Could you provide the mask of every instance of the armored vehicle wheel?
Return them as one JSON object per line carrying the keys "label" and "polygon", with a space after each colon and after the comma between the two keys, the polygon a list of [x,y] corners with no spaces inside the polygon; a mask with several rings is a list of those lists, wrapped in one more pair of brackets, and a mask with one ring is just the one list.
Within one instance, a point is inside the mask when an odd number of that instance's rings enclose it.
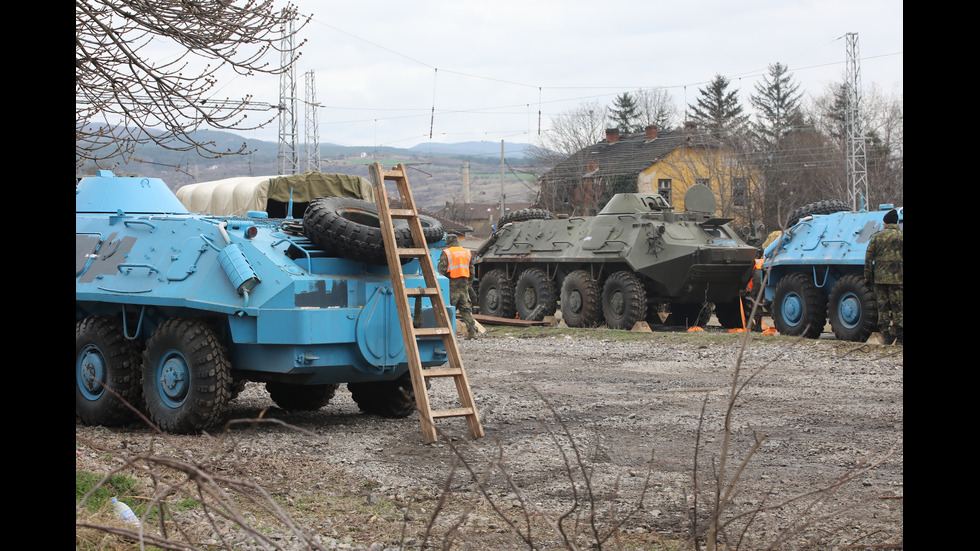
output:
{"label": "armored vehicle wheel", "polygon": [[[715,314],[719,323],[724,329],[742,328],[742,303],[740,298],[727,303],[720,303],[715,305]],[[745,316],[747,317],[750,313],[750,309],[746,304]]]}
{"label": "armored vehicle wheel", "polygon": [[[379,265],[387,264],[382,232],[376,204],[369,201],[344,197],[322,197],[312,200],[304,215],[303,231],[313,244],[327,252],[343,257]],[[399,247],[410,247],[413,240],[406,224],[394,228],[397,243]],[[405,258],[402,262],[407,262],[411,259]]]}
{"label": "armored vehicle wheel", "polygon": [[706,325],[710,319],[713,309],[713,304],[705,302],[700,304],[696,303],[672,303],[670,306],[670,314],[663,324],[676,327],[702,327]]}
{"label": "armored vehicle wheel", "polygon": [[191,318],[172,318],[159,325],[148,340],[143,355],[142,373],[144,397],[149,418],[164,431],[178,433],[191,433],[212,428],[223,420],[232,392],[231,367],[227,349],[207,322]]}
{"label": "armored vehicle wheel", "polygon": [[865,342],[872,333],[877,330],[878,316],[877,302],[874,292],[860,275],[850,274],[842,277],[833,287],[829,299],[830,324],[835,335],[839,340],[859,342]]}
{"label": "armored vehicle wheel", "polygon": [[507,277],[505,271],[495,268],[481,277],[478,291],[480,314],[504,318],[513,318],[516,312],[513,283]]}
{"label": "armored vehicle wheel", "polygon": [[516,284],[516,311],[519,318],[524,320],[539,321],[546,316],[554,315],[557,308],[557,300],[554,282],[548,279],[544,271],[536,268],[531,268],[521,273]]}
{"label": "armored vehicle wheel", "polygon": [[124,424],[136,418],[135,414],[126,404],[138,409],[141,405],[140,398],[140,352],[135,342],[125,339],[121,322],[115,318],[104,316],[90,316],[76,323],[76,415],[84,424],[113,426]]}
{"label": "armored vehicle wheel", "polygon": [[789,228],[795,225],[799,220],[808,216],[817,215],[824,215],[849,211],[850,207],[844,202],[839,200],[827,200],[809,204],[794,210],[788,218],[786,227]]}
{"label": "armored vehicle wheel", "polygon": [[808,338],[817,338],[821,333],[826,322],[827,300],[824,294],[816,287],[807,274],[801,273],[793,273],[782,278],[777,285],[772,306],[773,310],[773,320],[775,327],[780,334],[791,336],[802,336]]}
{"label": "armored vehicle wheel", "polygon": [[515,211],[502,215],[497,222],[497,229],[502,228],[505,224],[537,219],[548,220],[554,219],[552,213],[544,209],[527,208]]}
{"label": "armored vehicle wheel", "polygon": [[625,271],[615,273],[608,277],[603,287],[602,296],[602,303],[603,313],[606,325],[612,329],[632,329],[636,322],[645,320],[647,313],[647,301],[645,288],[640,280],[635,274]]}
{"label": "armored vehicle wheel", "polygon": [[404,418],[416,410],[415,396],[409,372],[407,372],[397,379],[388,381],[353,383],[346,384],[353,398],[362,412],[390,418]]}
{"label": "armored vehicle wheel", "polygon": [[288,411],[315,411],[328,404],[333,397],[339,385],[333,384],[310,385],[269,382],[265,385],[273,401],[281,408]]}
{"label": "armored vehicle wheel", "polygon": [[602,313],[598,283],[584,270],[576,270],[566,276],[561,286],[561,310],[564,321],[570,327],[593,327],[601,323]]}

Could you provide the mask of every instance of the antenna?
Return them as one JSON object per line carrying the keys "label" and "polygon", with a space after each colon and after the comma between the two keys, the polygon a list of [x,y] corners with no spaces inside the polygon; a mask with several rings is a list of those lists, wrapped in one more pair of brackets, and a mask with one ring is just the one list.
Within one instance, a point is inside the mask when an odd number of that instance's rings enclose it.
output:
{"label": "antenna", "polygon": [[860,64],[857,33],[846,33],[847,49],[846,81],[848,101],[846,115],[847,137],[847,159],[848,193],[852,208],[856,211],[865,208],[868,200],[868,189],[865,138],[862,131],[860,116]]}
{"label": "antenna", "polygon": [[279,134],[278,167],[280,175],[296,174],[298,165],[296,149],[296,141],[297,125],[295,117],[296,109],[295,59],[293,55],[294,35],[294,17],[289,19],[289,28],[284,30],[284,36],[282,40],[282,66],[288,68],[280,75]]}
{"label": "antenna", "polygon": [[318,131],[318,124],[317,109],[319,105],[316,101],[315,84],[313,71],[307,71],[305,75],[305,138],[307,165],[307,170],[321,172],[321,164]]}

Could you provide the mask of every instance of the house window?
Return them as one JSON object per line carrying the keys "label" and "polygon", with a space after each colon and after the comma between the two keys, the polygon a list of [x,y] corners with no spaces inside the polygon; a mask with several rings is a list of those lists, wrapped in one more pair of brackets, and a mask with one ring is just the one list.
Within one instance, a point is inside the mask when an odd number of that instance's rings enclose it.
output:
{"label": "house window", "polygon": [[671,202],[671,179],[658,179],[658,193],[669,205]]}
{"label": "house window", "polygon": [[734,206],[742,207],[747,206],[748,200],[747,201],[748,189],[747,183],[745,178],[733,178],[732,183],[732,201]]}

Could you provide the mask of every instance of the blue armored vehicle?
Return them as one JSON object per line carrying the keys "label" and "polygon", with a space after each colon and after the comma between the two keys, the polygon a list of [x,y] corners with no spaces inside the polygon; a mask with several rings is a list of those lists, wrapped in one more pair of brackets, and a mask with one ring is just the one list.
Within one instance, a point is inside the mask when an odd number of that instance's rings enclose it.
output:
{"label": "blue armored vehicle", "polygon": [[[406,416],[416,410],[399,320],[373,202],[350,197],[325,197],[312,201],[301,224],[290,216],[276,220],[257,210],[238,217],[190,213],[161,179],[117,176],[105,170],[76,184],[76,417],[85,424],[119,425],[134,419],[132,407],[143,411],[161,429],[171,432],[196,432],[214,428],[224,422],[228,405],[247,381],[262,381],[275,403],[286,410],[316,410],[327,403],[342,382],[363,411],[393,417]],[[447,354],[440,340],[418,339],[419,352],[423,367],[443,365]],[[430,302],[423,298],[414,312],[417,327],[436,326]],[[416,259],[403,266],[407,288],[425,286]],[[439,280],[442,296],[448,297],[448,280]]]}
{"label": "blue armored vehicle", "polygon": [[[883,228],[883,217],[894,205],[881,205],[877,211],[851,211],[841,202],[827,201],[802,207],[801,216],[791,216],[792,225],[765,248],[763,268],[770,270],[764,298],[771,303],[773,322],[779,334],[818,338],[829,319],[832,332],[840,340],[863,342],[877,329],[878,310],[874,292],[864,279],[864,263],[867,246],[872,235]],[[904,228],[903,208],[898,206],[899,226]]]}

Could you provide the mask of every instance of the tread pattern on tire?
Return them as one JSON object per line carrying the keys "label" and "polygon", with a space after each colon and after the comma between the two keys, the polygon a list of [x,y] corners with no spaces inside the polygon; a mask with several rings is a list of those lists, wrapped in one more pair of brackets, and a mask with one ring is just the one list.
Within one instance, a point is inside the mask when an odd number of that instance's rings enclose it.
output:
{"label": "tread pattern on tire", "polygon": [[802,219],[808,216],[833,214],[839,212],[845,212],[851,209],[845,202],[838,200],[825,200],[805,205],[793,211],[788,218],[786,228],[792,227]]}
{"label": "tread pattern on tire", "polygon": [[[555,285],[553,281],[549,280],[543,270],[536,268],[531,268],[522,272],[518,278],[515,288],[515,306],[519,318],[532,321],[539,321],[548,316],[554,315],[557,309],[557,301]],[[534,299],[531,305],[526,299],[529,293],[533,294]]]}
{"label": "tread pattern on tire", "polygon": [[[812,282],[807,274],[797,272],[784,276],[777,284],[772,305],[774,325],[780,334],[791,336],[800,336],[813,339],[819,337],[826,323],[827,303],[826,296]],[[797,294],[800,298],[802,308],[801,319],[797,325],[791,325],[784,317],[785,299],[789,293]]]}
{"label": "tread pattern on tire", "polygon": [[[387,265],[386,253],[376,204],[369,201],[344,197],[322,197],[312,200],[304,215],[303,224],[303,232],[310,241],[319,248],[329,253],[342,257],[379,265]],[[407,224],[394,227],[397,247],[410,247],[414,243]],[[403,263],[411,260],[405,257]]]}
{"label": "tread pattern on tire", "polygon": [[[102,395],[93,400],[86,398],[77,386],[82,382],[78,379],[80,374],[76,372],[76,415],[83,423],[93,425],[116,426],[124,424],[136,418],[135,414],[126,403],[138,409],[142,406],[140,362],[141,358],[139,347],[135,342],[125,338],[121,321],[107,316],[91,316],[76,322],[76,361],[80,361],[83,350],[87,347],[94,346],[98,351],[88,351],[100,355],[104,364],[107,380],[101,383],[113,392],[105,389]],[[76,369],[84,368],[77,365]]]}
{"label": "tread pattern on tire", "polygon": [[[626,271],[620,271],[614,273],[607,278],[603,287],[602,296],[602,306],[603,314],[607,327],[614,329],[631,329],[636,322],[645,320],[647,316],[647,302],[646,293],[643,283],[634,273]],[[613,304],[613,299],[618,296],[623,299],[623,304]],[[617,315],[617,306],[621,306],[622,311],[621,315]]]}
{"label": "tread pattern on tire", "polygon": [[563,280],[560,294],[562,318],[569,327],[593,327],[602,323],[602,312],[599,285],[586,270],[577,270],[568,274]]}

